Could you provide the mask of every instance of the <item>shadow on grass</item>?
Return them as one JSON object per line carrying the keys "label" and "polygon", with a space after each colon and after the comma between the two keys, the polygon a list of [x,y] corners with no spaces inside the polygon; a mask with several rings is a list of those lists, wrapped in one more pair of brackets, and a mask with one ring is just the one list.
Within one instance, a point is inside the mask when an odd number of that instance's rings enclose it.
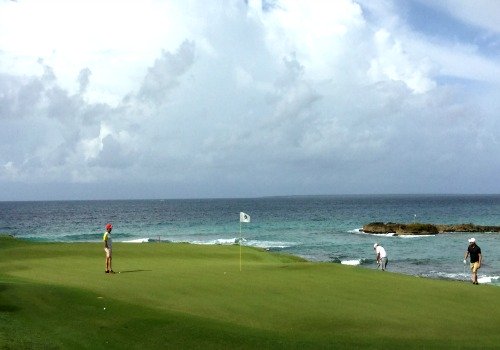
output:
{"label": "shadow on grass", "polygon": [[17,306],[13,305],[9,305],[0,303],[0,313],[12,313],[20,310],[21,308]]}
{"label": "shadow on grass", "polygon": [[137,270],[128,270],[118,272],[120,273],[129,273],[144,272],[148,272],[153,270],[135,269]]}
{"label": "shadow on grass", "polygon": [[[0,313],[9,312],[14,312],[20,310],[20,308],[19,307],[6,302],[3,295],[0,295]],[[0,282],[0,293],[2,293],[8,289],[11,287],[7,285],[2,282]]]}

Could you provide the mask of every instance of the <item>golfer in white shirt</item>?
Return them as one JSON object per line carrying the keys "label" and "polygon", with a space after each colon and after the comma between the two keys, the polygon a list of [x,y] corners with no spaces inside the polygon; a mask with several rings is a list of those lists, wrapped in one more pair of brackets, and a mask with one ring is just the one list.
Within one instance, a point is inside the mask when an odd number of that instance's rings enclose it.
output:
{"label": "golfer in white shirt", "polygon": [[383,246],[382,246],[377,243],[374,244],[374,249],[376,253],[376,259],[378,266],[380,266],[383,272],[384,271],[385,271],[387,266],[388,260],[386,251]]}

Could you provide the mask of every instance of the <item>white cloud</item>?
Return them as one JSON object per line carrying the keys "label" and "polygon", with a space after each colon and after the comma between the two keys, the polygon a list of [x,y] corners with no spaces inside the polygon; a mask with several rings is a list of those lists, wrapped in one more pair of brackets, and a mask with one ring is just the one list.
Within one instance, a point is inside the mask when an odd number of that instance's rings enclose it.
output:
{"label": "white cloud", "polygon": [[96,102],[117,103],[124,94],[133,89],[137,78],[144,75],[144,62],[153,62],[162,49],[171,49],[176,47],[189,36],[190,29],[181,21],[180,11],[185,11],[172,3],[153,0],[139,1],[68,1],[56,0],[44,1],[27,0],[18,2],[4,2],[0,4],[0,48],[11,73],[26,74],[36,74],[38,70],[32,60],[41,57],[48,66],[53,67],[60,84],[71,92],[77,91],[79,86],[74,83],[81,69],[89,68],[94,74],[89,94]]}
{"label": "white cloud", "polygon": [[432,67],[425,58],[419,59],[413,55],[406,53],[401,42],[394,40],[386,30],[380,29],[374,34],[374,40],[377,52],[377,56],[371,60],[368,75],[374,82],[387,80],[402,81],[415,93],[424,93],[429,91],[436,87],[436,83],[432,80],[430,72]]}
{"label": "white cloud", "polygon": [[308,66],[308,73],[317,78],[326,72],[331,72],[331,67],[337,63],[337,59],[342,55],[346,41],[344,39],[353,31],[357,31],[365,25],[360,6],[349,0],[330,1],[326,0],[315,2],[313,7],[309,1],[279,1],[275,10],[265,14],[262,18],[268,47],[275,52],[276,57],[284,57],[294,52],[300,61]]}
{"label": "white cloud", "polygon": [[[457,45],[453,40],[440,42],[412,31],[389,3],[367,17],[363,7],[352,1],[277,1],[263,9],[261,1],[231,1],[222,3],[197,1],[170,3],[151,1],[110,2],[101,7],[93,26],[90,20],[101,2],[78,3],[74,8],[62,2],[36,2],[0,3],[0,183],[68,183],[101,186],[104,182],[124,183],[120,196],[126,196],[128,186],[151,188],[145,196],[226,196],[319,193],[474,191],[478,182],[491,191],[499,191],[497,180],[487,176],[500,170],[498,127],[499,62],[482,56],[472,45]],[[35,12],[54,23],[39,31],[39,43],[29,43],[29,34],[43,19],[36,18],[29,26],[14,20]],[[486,169],[481,175],[461,171],[465,165]],[[69,27],[65,34],[53,39],[57,24]],[[446,82],[450,77],[459,79],[460,84]],[[17,39],[26,40],[26,48],[18,44]]]}
{"label": "white cloud", "polygon": [[2,165],[0,173],[1,176],[6,178],[7,179],[16,181],[18,174],[18,170],[13,163],[13,162],[10,161]]}

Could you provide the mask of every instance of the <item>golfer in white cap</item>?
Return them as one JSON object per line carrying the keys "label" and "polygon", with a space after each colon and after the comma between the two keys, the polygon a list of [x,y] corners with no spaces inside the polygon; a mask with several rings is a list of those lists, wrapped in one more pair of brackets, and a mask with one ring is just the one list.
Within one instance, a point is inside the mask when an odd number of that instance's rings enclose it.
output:
{"label": "golfer in white cap", "polygon": [[376,253],[376,259],[378,266],[380,266],[383,272],[384,271],[385,271],[387,266],[388,260],[386,251],[383,246],[382,246],[377,243],[374,244],[374,249]]}
{"label": "golfer in white cap", "polygon": [[481,251],[480,247],[476,243],[475,237],[468,239],[469,245],[465,254],[464,260],[464,264],[465,264],[468,256],[470,255],[470,267],[472,274],[471,279],[473,284],[478,284],[477,277],[477,270],[481,267],[482,257]]}

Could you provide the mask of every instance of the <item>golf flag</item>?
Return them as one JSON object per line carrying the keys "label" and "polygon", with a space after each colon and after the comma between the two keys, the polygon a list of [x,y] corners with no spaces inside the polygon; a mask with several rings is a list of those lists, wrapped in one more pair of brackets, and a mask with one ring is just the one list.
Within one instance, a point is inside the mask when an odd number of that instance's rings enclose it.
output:
{"label": "golf flag", "polygon": [[249,215],[244,213],[245,212],[240,212],[240,223],[249,223],[250,221],[250,217]]}
{"label": "golf flag", "polygon": [[240,273],[242,270],[242,253],[241,244],[243,239],[242,238],[241,230],[242,228],[242,223],[249,223],[250,221],[250,216],[247,214],[243,212],[240,212],[240,236],[239,243],[240,267]]}

